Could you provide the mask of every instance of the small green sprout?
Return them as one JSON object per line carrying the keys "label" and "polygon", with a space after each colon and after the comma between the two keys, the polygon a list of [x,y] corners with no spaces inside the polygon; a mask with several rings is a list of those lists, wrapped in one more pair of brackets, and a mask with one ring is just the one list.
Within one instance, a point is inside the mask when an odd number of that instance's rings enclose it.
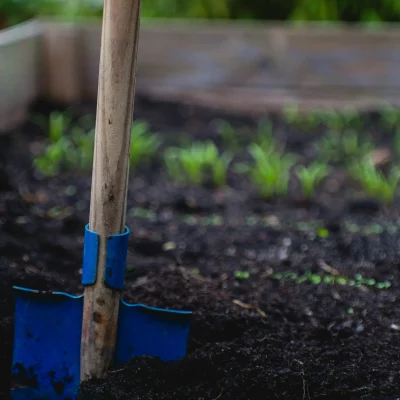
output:
{"label": "small green sprout", "polygon": [[58,142],[49,144],[44,150],[43,154],[39,155],[38,157],[34,158],[33,163],[34,167],[41,171],[42,174],[46,176],[54,176],[58,174],[60,170],[62,164],[69,166],[73,166],[73,161],[74,153],[71,142],[66,138],[62,137]]}
{"label": "small green sprout", "polygon": [[241,144],[239,139],[237,130],[229,123],[223,120],[217,120],[217,132],[220,136],[223,143],[226,148],[234,152],[240,151]]}
{"label": "small green sprout", "polygon": [[[92,167],[93,161],[93,154],[95,134],[95,130],[92,126],[94,120],[89,116],[81,117],[76,123],[72,124],[72,118],[67,113],[53,112],[50,116],[47,123],[40,115],[35,119],[45,132],[47,128],[49,137],[48,142],[42,154],[36,157],[33,162],[34,166],[38,169],[46,176],[55,176],[63,170],[68,171],[87,171]],[[161,143],[159,135],[149,133],[147,124],[143,122],[135,122],[132,127],[131,149],[130,156],[131,167],[135,168],[139,162],[145,161],[149,161],[154,155]]]}
{"label": "small green sprout", "polygon": [[234,273],[235,278],[239,280],[245,280],[249,278],[250,277],[250,273],[248,271],[244,271],[236,270]]}
{"label": "small green sprout", "polygon": [[223,225],[224,221],[222,217],[218,215],[213,214],[202,218],[201,217],[200,224],[204,226],[219,226]]}
{"label": "small green sprout", "polygon": [[69,118],[64,114],[59,112],[54,112],[50,114],[49,123],[49,136],[51,143],[57,143],[62,137],[66,132],[67,129],[70,122]]}
{"label": "small green sprout", "polygon": [[390,171],[388,177],[385,176],[383,172],[377,169],[370,158],[365,159],[367,160],[353,164],[349,169],[350,176],[360,184],[365,192],[372,198],[382,202],[385,204],[391,204],[394,200],[400,178],[400,168],[397,166],[393,166]]}
{"label": "small green sprout", "polygon": [[400,109],[388,104],[381,109],[380,113],[382,124],[384,128],[390,131],[397,128],[397,129],[400,128]]}
{"label": "small green sprout", "polygon": [[389,289],[392,286],[390,281],[377,282],[374,278],[365,278],[360,274],[355,274],[355,279],[351,279],[347,276],[334,275],[328,274],[318,273],[320,274],[314,273],[310,270],[307,270],[304,274],[300,275],[296,273],[291,271],[280,273],[276,273],[272,274],[272,278],[276,280],[290,280],[294,281],[299,284],[308,282],[314,284],[314,285],[325,284],[329,285],[336,284],[343,286],[349,286],[358,288],[364,286],[374,287],[379,290]]}
{"label": "small green sprout", "polygon": [[307,167],[300,165],[294,170],[300,182],[302,190],[303,196],[307,199],[311,199],[313,196],[317,187],[328,174],[329,170],[328,165],[318,162],[314,162]]}
{"label": "small green sprout", "polygon": [[141,208],[139,207],[134,207],[136,208],[131,208],[128,212],[128,214],[129,216],[141,218],[149,220],[155,220],[156,218],[156,214],[153,210]]}
{"label": "small green sprout", "polygon": [[303,133],[308,133],[314,130],[318,127],[320,123],[320,119],[317,112],[301,112],[296,105],[292,105],[288,106],[284,106],[283,113],[284,120],[288,125],[300,130]]}
{"label": "small green sprout", "polygon": [[249,146],[249,151],[253,158],[254,163],[247,167],[247,172],[253,183],[257,186],[260,196],[264,199],[269,199],[274,196],[287,195],[291,169],[295,162],[296,158],[292,153],[283,154],[274,150],[266,151],[259,145],[254,143]]}
{"label": "small green sprout", "polygon": [[257,132],[257,136],[255,142],[257,144],[266,152],[280,150],[276,141],[273,134],[273,127],[272,122],[268,119],[263,119],[258,123]]}
{"label": "small green sprout", "polygon": [[137,121],[132,124],[131,134],[130,151],[130,165],[133,170],[141,163],[147,163],[151,161],[154,157],[157,151],[162,144],[162,140],[160,135],[156,133],[151,133],[149,129],[149,125],[143,121]]}
{"label": "small green sprout", "polygon": [[363,158],[374,149],[373,143],[367,139],[361,139],[359,134],[354,130],[345,130],[342,134],[335,130],[331,130],[317,142],[317,148],[320,158],[326,162],[330,161],[337,163],[350,163]]}
{"label": "small green sprout", "polygon": [[359,131],[363,128],[363,121],[359,113],[355,108],[348,107],[338,112],[329,108],[318,111],[318,117],[321,123],[330,130],[341,131],[350,130],[348,129]]}
{"label": "small green sprout", "polygon": [[285,122],[289,125],[297,128],[304,132],[309,132],[313,131],[320,126],[325,126],[326,128],[338,131],[342,131],[348,129],[354,129],[358,131],[362,129],[363,125],[363,121],[357,110],[351,108],[347,108],[339,113],[330,108],[316,109],[305,112],[300,112],[297,106],[286,106],[283,111],[283,115]]}
{"label": "small green sprout", "polygon": [[321,238],[327,238],[329,236],[329,232],[328,229],[324,228],[320,228],[318,229],[317,230],[317,236]]}
{"label": "small green sprout", "polygon": [[92,167],[93,159],[94,142],[95,132],[94,128],[93,128],[86,132],[81,128],[77,126],[72,128],[71,135],[72,142],[73,146],[72,157],[74,157],[74,166],[79,170],[87,171]]}
{"label": "small green sprout", "polygon": [[54,111],[50,113],[48,120],[42,115],[34,115],[34,121],[41,129],[44,133],[48,134],[49,139],[50,143],[54,144],[58,142],[67,132],[67,131],[72,124],[72,118],[65,112]]}
{"label": "small green sprout", "polygon": [[172,147],[166,150],[164,157],[169,176],[176,182],[189,182],[190,184],[201,185],[210,177],[214,186],[219,188],[226,185],[227,177],[227,171],[232,159],[232,153],[226,152],[220,155],[217,147],[212,141],[205,142],[194,142],[190,147],[184,148]]}

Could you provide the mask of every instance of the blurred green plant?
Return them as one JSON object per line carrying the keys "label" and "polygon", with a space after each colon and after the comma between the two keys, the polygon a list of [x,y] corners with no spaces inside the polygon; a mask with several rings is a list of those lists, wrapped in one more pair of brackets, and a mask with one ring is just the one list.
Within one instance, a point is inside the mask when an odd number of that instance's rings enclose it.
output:
{"label": "blurred green plant", "polygon": [[311,283],[315,285],[323,284],[332,285],[338,285],[354,287],[358,288],[362,286],[374,287],[379,290],[389,289],[392,285],[390,281],[377,282],[374,278],[367,278],[358,273],[352,278],[345,275],[335,275],[327,273],[315,273],[308,269],[305,273],[301,274],[292,271],[288,271],[272,274],[271,278],[279,281],[292,280],[299,284],[302,283]]}
{"label": "blurred green plant", "polygon": [[297,105],[287,105],[282,110],[284,121],[291,127],[304,133],[309,133],[315,130],[320,124],[320,119],[316,111],[306,112],[301,112]]}
{"label": "blurred green plant", "polygon": [[301,187],[303,195],[307,200],[311,199],[314,195],[317,187],[328,174],[329,172],[329,168],[327,164],[322,163],[318,162],[314,162],[307,167],[303,165],[296,166],[295,172],[299,180]]}
{"label": "blurred green plant", "polygon": [[193,142],[191,146],[183,148],[175,147],[171,147],[167,149],[164,156],[165,162],[169,176],[176,182],[187,183],[198,185],[203,184],[210,179],[215,187],[221,187],[226,185],[227,175],[227,171],[233,157],[229,151],[220,154],[216,145],[211,141],[201,142]]}
{"label": "blurred green plant", "polygon": [[323,126],[331,130],[340,131],[351,129],[359,132],[363,127],[363,121],[358,111],[350,108],[345,109],[340,112],[336,112],[335,110],[328,108],[324,108],[312,110],[305,112],[301,112],[296,105],[288,105],[283,108],[283,116],[286,123],[294,128],[299,130],[303,133],[310,133],[316,130],[318,127]]}
{"label": "blurred green plant", "polygon": [[400,129],[400,109],[395,107],[391,105],[386,105],[380,110],[380,114],[381,122],[384,128],[390,131]]}
{"label": "blurred green plant", "polygon": [[[92,167],[95,135],[94,122],[92,117],[89,121],[86,116],[74,121],[71,115],[67,112],[59,112],[55,111],[50,114],[48,120],[42,116],[36,116],[35,121],[48,136],[42,153],[33,159],[33,164],[44,176],[54,176],[63,171],[87,171]],[[133,171],[141,163],[148,163],[154,158],[155,154],[162,142],[160,136],[149,131],[147,123],[140,121],[135,121],[132,125],[132,132],[130,148],[130,166]]]}
{"label": "blurred green plant", "polygon": [[254,143],[258,144],[265,152],[274,151],[283,151],[284,146],[279,144],[274,135],[272,122],[269,119],[265,118],[260,120],[257,127],[256,137]]}
{"label": "blurred green plant", "polygon": [[163,142],[160,134],[151,132],[148,123],[141,121],[135,121],[132,125],[132,131],[130,146],[130,163],[131,171],[135,170],[139,164],[148,164],[154,159],[157,152]]}
{"label": "blurred green plant", "polygon": [[220,137],[225,148],[235,153],[239,151],[241,147],[241,138],[239,134],[238,129],[236,129],[228,122],[224,120],[216,120],[216,127],[217,133]]}
{"label": "blurred green plant", "polygon": [[397,166],[392,166],[387,176],[373,164],[371,158],[367,158],[355,163],[349,167],[349,173],[352,178],[359,183],[368,196],[385,204],[390,204],[394,202],[400,178],[400,168]]}
{"label": "blurred green plant", "polygon": [[229,0],[217,0],[219,1],[211,0],[148,0],[142,3],[142,14],[144,17],[155,18],[199,18],[204,19],[225,18],[229,18],[231,5]]}
{"label": "blurred green plant", "polygon": [[36,0],[31,7],[33,8],[35,13],[40,16],[53,17],[57,17],[58,19],[69,20],[92,17],[101,17],[103,13],[103,1],[97,0]]}
{"label": "blurred green plant", "polygon": [[4,29],[25,21],[33,17],[35,14],[31,4],[26,0],[0,0],[0,29]]}
{"label": "blurred green plant", "polygon": [[246,271],[236,270],[235,272],[234,270],[234,275],[237,280],[245,280],[250,278],[250,272]]}
{"label": "blurred green plant", "polygon": [[296,160],[296,156],[291,153],[283,153],[278,151],[273,148],[266,150],[256,143],[252,143],[249,147],[248,150],[253,159],[253,163],[249,164],[241,164],[237,171],[242,173],[246,173],[257,188],[260,196],[264,199],[269,199],[275,196],[287,195],[291,170]]}
{"label": "blurred green plant", "polygon": [[318,152],[318,158],[326,162],[343,163],[348,164],[361,159],[373,150],[374,146],[373,142],[356,131],[354,130],[346,130],[342,133],[335,130],[330,130],[315,144]]}
{"label": "blurred green plant", "polygon": [[86,170],[91,167],[93,157],[94,129],[85,130],[79,125],[79,121],[74,123],[70,114],[66,112],[59,112],[55,111],[50,114],[48,120],[41,116],[36,116],[35,121],[48,136],[47,142],[42,153],[33,159],[33,164],[44,176],[55,176],[63,170]]}
{"label": "blurred green plant", "polygon": [[[349,0],[288,0],[284,2],[280,0],[271,0],[267,2],[263,0],[250,0],[246,1],[232,0],[147,0],[142,3],[142,16],[146,18],[184,18],[217,19],[287,20],[298,21],[332,21],[363,22],[374,24],[386,21],[391,22],[400,22],[400,3],[396,0],[368,0],[356,2]],[[0,0],[0,20],[6,19],[8,24],[16,23],[34,15],[57,16],[58,18],[71,19],[81,17],[102,16],[103,0],[39,0],[34,2],[29,0]]]}

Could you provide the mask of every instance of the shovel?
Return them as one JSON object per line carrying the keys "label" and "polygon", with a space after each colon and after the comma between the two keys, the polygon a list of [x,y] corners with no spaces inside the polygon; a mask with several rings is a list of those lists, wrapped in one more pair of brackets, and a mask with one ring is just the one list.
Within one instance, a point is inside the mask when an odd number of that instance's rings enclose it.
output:
{"label": "shovel", "polygon": [[82,275],[82,283],[85,287],[84,294],[75,296],[62,292],[46,292],[15,286],[15,315],[11,397],[16,400],[76,399],[80,382],[90,379],[102,379],[106,377],[109,369],[136,356],[149,355],[169,362],[185,356],[189,332],[191,312],[161,309],[138,304],[127,304],[121,298],[125,275],[129,230],[125,223],[127,189],[129,170],[130,135],[134,95],[136,62],[140,15],[140,0],[105,0],[103,18],[93,169],[89,223],[85,228]]}

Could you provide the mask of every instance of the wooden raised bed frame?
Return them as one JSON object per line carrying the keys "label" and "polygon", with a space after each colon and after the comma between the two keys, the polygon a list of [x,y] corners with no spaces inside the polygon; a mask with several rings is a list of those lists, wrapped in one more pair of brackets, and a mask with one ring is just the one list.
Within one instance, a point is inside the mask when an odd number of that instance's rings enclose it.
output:
{"label": "wooden raised bed frame", "polygon": [[[297,103],[301,107],[331,106],[336,108],[349,105],[364,109],[376,108],[385,101],[400,106],[400,30],[397,25],[383,25],[379,30],[360,26],[347,27],[342,25],[310,24],[299,26],[281,23],[254,23],[187,21],[143,21],[141,29],[138,64],[137,91],[157,98],[219,108],[242,114],[262,114],[269,110],[278,109],[288,103]],[[10,93],[2,89],[0,96],[0,116],[11,115],[17,107],[17,101],[25,102],[39,96],[43,96],[51,100],[69,103],[86,99],[95,100],[97,92],[98,66],[100,46],[101,21],[96,19],[72,23],[44,20],[24,27],[31,26],[34,45],[30,47],[29,65],[39,58],[41,75],[34,84],[35,66],[30,67],[33,73],[26,73],[27,67],[20,69],[29,62],[20,62],[13,74],[20,77],[20,85],[30,89],[25,91],[13,90],[14,104],[4,99],[3,93]],[[4,86],[4,64],[5,57],[0,56],[0,79]],[[1,40],[4,33],[0,33],[0,52],[5,48]],[[41,37],[41,51],[37,43],[39,32]]]}

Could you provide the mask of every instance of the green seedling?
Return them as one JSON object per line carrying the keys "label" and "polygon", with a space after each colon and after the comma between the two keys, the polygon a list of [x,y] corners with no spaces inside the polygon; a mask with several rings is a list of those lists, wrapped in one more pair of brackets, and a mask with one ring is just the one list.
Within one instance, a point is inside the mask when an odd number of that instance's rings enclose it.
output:
{"label": "green seedling", "polygon": [[226,148],[234,152],[240,151],[241,144],[238,135],[237,131],[231,124],[226,121],[222,120],[217,120],[217,132],[220,136],[223,143]]}
{"label": "green seedling", "polygon": [[[91,116],[85,116],[80,119],[73,125],[72,119],[67,113],[51,112],[48,122],[40,116],[35,119],[46,133],[48,128],[48,142],[42,154],[35,158],[33,162],[34,166],[41,171],[44,176],[55,176],[63,170],[68,171],[87,171],[92,167],[95,130],[92,126],[93,120]],[[135,122],[132,126],[132,134],[131,143],[130,162],[132,170],[141,162],[149,162],[154,156],[161,143],[160,135],[152,134],[148,131],[148,125],[143,122]]]}
{"label": "green seedling", "polygon": [[317,142],[317,148],[319,157],[326,162],[343,163],[350,163],[363,158],[375,148],[371,140],[361,139],[359,134],[354,130],[345,130],[342,134],[337,131],[331,130]]}
{"label": "green seedling", "polygon": [[234,274],[235,278],[239,280],[245,280],[249,278],[250,277],[250,273],[248,271],[244,271],[236,270]]}
{"label": "green seedling", "polygon": [[134,207],[136,208],[132,208],[128,211],[128,215],[132,217],[136,217],[145,219],[150,220],[155,220],[156,218],[156,214],[153,210],[141,208],[139,207]]}
{"label": "green seedling", "polygon": [[209,215],[211,216],[207,216],[200,219],[200,224],[204,226],[219,226],[223,225],[224,221],[222,217],[217,215]]}
{"label": "green seedling", "polygon": [[329,236],[329,232],[328,229],[324,228],[318,228],[317,231],[317,236],[321,238],[327,238]]}
{"label": "green seedling", "polygon": [[55,144],[66,134],[72,123],[72,119],[67,113],[63,112],[53,111],[49,116],[48,120],[42,115],[35,115],[32,120],[41,128],[44,133],[48,134],[48,136],[50,143]]}
{"label": "green seedling", "polygon": [[371,159],[368,158],[361,162],[356,163],[350,166],[349,171],[351,177],[361,185],[363,190],[372,198],[380,201],[385,204],[390,204],[394,201],[400,178],[400,168],[397,166],[393,166],[390,171],[388,176],[386,177],[382,171],[376,168]]}
{"label": "green seedling", "polygon": [[272,274],[272,278],[276,280],[292,280],[299,284],[304,283],[311,283],[315,285],[323,284],[332,285],[337,284],[343,286],[359,287],[363,286],[374,287],[379,290],[388,289],[392,286],[390,281],[377,282],[374,278],[366,278],[359,274],[355,275],[354,279],[351,279],[347,276],[334,275],[323,273],[313,273],[310,269],[303,274],[300,275],[294,272],[290,271],[282,273],[276,273]]}
{"label": "green seedling", "polygon": [[67,166],[67,169],[73,169],[80,171],[88,171],[92,167],[93,157],[94,140],[95,130],[93,129],[86,131],[79,126],[72,126],[69,136],[64,136],[64,139],[70,141],[69,157],[71,161]]}
{"label": "green seedling", "polygon": [[328,174],[329,170],[328,166],[326,164],[315,162],[307,167],[300,165],[296,167],[295,172],[300,182],[302,190],[303,196],[307,199],[311,199],[315,192],[317,187]]}
{"label": "green seedling", "polygon": [[232,159],[232,153],[226,152],[220,155],[218,149],[214,143],[210,141],[204,142],[194,142],[190,147],[184,148],[172,147],[166,150],[164,158],[169,176],[176,182],[187,182],[196,185],[201,185],[210,179],[215,187],[221,187],[226,185],[227,171]]}
{"label": "green seedling", "polygon": [[350,108],[348,108],[339,113],[330,108],[322,109],[317,109],[306,112],[300,112],[296,106],[289,106],[284,108],[283,113],[285,122],[289,125],[297,128],[304,132],[312,132],[320,126],[324,126],[329,129],[339,131],[350,129],[361,130],[363,126],[363,122],[361,117],[357,111]]}
{"label": "green seedling", "polygon": [[384,128],[390,131],[394,129],[396,129],[396,130],[400,128],[400,109],[394,107],[390,105],[385,105],[381,110],[380,114],[381,118],[381,122]]}
{"label": "green seedling", "polygon": [[278,150],[278,144],[275,139],[273,133],[273,126],[271,121],[267,119],[263,119],[258,123],[257,132],[257,136],[255,142],[257,144],[266,152]]}
{"label": "green seedling", "polygon": [[232,154],[225,152],[218,158],[215,161],[210,167],[211,169],[212,179],[214,186],[219,188],[225,186],[227,182],[227,171],[230,164],[233,158]]}
{"label": "green seedling", "polygon": [[300,112],[296,105],[293,105],[284,107],[283,112],[283,116],[284,120],[288,125],[300,130],[303,133],[309,133],[315,130],[320,124],[320,119],[317,112]]}
{"label": "green seedling", "polygon": [[60,173],[61,169],[68,170],[80,170],[90,168],[93,156],[94,130],[86,132],[77,124],[72,124],[72,118],[68,113],[55,111],[51,113],[48,120],[41,116],[36,116],[35,120],[44,132],[48,133],[48,142],[42,154],[34,158],[33,163],[35,167],[45,176],[54,176]]}
{"label": "green seedling", "polygon": [[65,159],[70,159],[71,151],[71,145],[69,141],[61,139],[58,143],[50,144],[45,148],[44,153],[34,159],[33,162],[34,167],[41,171],[43,175],[48,176],[53,176],[57,175],[60,171],[60,167]]}
{"label": "green seedling", "polygon": [[328,109],[320,112],[320,122],[324,125],[330,130],[338,131],[342,132],[348,130],[354,130],[358,133],[363,127],[363,121],[359,112],[355,109],[349,107],[339,112],[337,112],[332,109]]}
{"label": "green seedling", "polygon": [[151,133],[149,129],[149,125],[143,121],[137,121],[132,124],[131,132],[130,153],[130,166],[132,170],[136,169],[139,164],[144,163],[148,163],[153,160],[157,151],[162,144],[162,140],[160,135],[156,133]]}
{"label": "green seedling", "polygon": [[253,164],[246,166],[242,165],[243,169],[248,175],[252,181],[257,186],[260,196],[265,199],[268,199],[274,196],[287,195],[291,169],[295,162],[296,158],[292,153],[283,154],[272,150],[266,151],[259,145],[254,143],[249,146],[249,152],[254,160]]}

